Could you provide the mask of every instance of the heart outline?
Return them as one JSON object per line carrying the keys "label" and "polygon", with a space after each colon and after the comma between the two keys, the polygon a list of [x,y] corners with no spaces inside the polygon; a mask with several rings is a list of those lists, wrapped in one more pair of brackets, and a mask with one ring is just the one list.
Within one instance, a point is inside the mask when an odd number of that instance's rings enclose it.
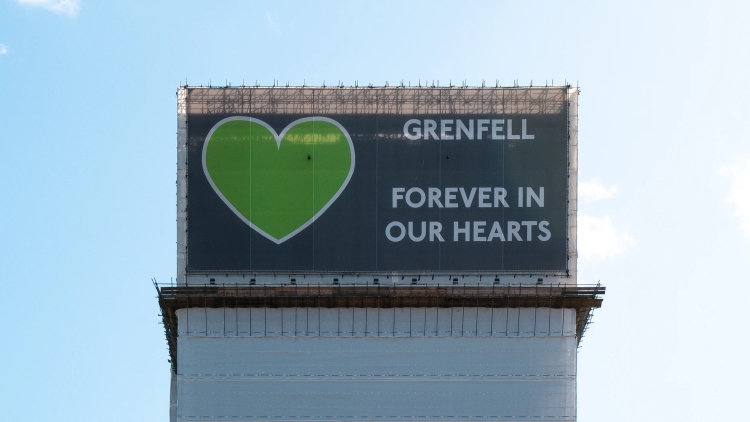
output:
{"label": "heart outline", "polygon": [[[294,236],[316,221],[319,216],[323,214],[340,195],[348,184],[353,174],[355,166],[355,152],[353,144],[348,131],[340,124],[334,120],[326,117],[315,116],[298,119],[288,124],[279,134],[269,125],[265,122],[256,118],[244,116],[231,116],[221,120],[214,125],[206,136],[202,150],[202,164],[204,173],[209,183],[220,198],[241,220],[257,232],[278,245]],[[277,150],[280,149],[282,139],[289,130],[298,124],[310,121],[320,121],[330,123],[336,126],[344,135],[349,145],[350,149],[351,162],[349,171],[345,180],[337,191],[321,209],[306,222],[290,233],[280,239],[278,239],[267,233],[249,220],[240,212],[234,206],[223,194],[213,181],[206,164],[206,158],[207,148],[213,134],[217,129],[225,123],[238,120],[256,123],[266,128],[275,138],[277,145]]]}

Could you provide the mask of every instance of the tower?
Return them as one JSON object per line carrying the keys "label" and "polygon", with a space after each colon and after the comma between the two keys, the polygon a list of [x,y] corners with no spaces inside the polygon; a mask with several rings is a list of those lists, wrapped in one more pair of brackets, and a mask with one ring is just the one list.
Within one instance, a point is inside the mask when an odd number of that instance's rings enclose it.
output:
{"label": "tower", "polygon": [[398,87],[313,87],[185,87],[178,89],[178,275],[176,284],[157,288],[173,369],[171,420],[576,420],[576,351],[593,309],[601,306],[604,287],[576,284],[577,89],[572,87],[516,88]]}

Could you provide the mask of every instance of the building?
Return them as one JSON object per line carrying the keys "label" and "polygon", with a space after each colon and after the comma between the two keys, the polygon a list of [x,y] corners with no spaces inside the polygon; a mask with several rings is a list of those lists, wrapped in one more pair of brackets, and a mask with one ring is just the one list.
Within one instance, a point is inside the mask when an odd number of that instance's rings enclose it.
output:
{"label": "building", "polygon": [[569,87],[522,88],[402,87],[312,87],[182,87],[178,92],[178,276],[175,285],[157,287],[172,367],[171,419],[175,421],[262,420],[576,420],[576,351],[593,310],[601,306],[604,287],[576,284],[577,89]]}

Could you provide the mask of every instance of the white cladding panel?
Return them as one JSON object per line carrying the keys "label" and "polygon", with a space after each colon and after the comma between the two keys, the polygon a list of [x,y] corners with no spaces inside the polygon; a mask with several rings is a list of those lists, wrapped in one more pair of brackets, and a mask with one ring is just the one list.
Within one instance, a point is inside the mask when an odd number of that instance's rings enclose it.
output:
{"label": "white cladding panel", "polygon": [[[556,321],[548,310],[496,309],[489,314],[502,314],[517,327],[502,334],[506,324],[491,320],[492,328],[482,329],[484,310],[463,316],[464,326],[472,322],[471,330],[456,331],[448,329],[446,335],[425,334],[423,308],[421,324],[411,324],[412,336],[408,337],[408,324],[399,324],[410,309],[397,309],[395,337],[393,309],[380,309],[381,314],[391,310],[390,331],[369,331],[370,323],[360,322],[360,335],[356,328],[360,315],[354,314],[354,332],[328,330],[332,335],[304,335],[299,323],[296,336],[275,318],[283,316],[279,309],[267,309],[263,321],[266,326],[276,324],[271,334],[243,329],[237,321],[244,310],[192,308],[178,311],[179,322],[177,384],[177,421],[270,420],[520,420],[575,421],[576,367],[576,339],[562,315],[574,326],[575,312],[567,309]],[[321,316],[322,325],[330,324],[329,317],[342,324],[346,319],[337,313]],[[341,309],[344,317],[352,318],[351,309]],[[454,324],[461,325],[461,319],[454,315]],[[494,322],[503,327],[496,332]],[[413,308],[412,322],[418,312]],[[516,320],[507,318],[515,312]]]}
{"label": "white cladding panel", "polygon": [[183,384],[179,399],[188,402],[181,410],[177,420],[213,421],[218,420],[394,420],[479,420],[574,421],[574,386],[572,381],[552,380],[541,383],[515,380],[488,382],[477,380],[457,381],[425,380],[396,380],[370,381],[358,380],[336,381],[302,380],[246,380],[238,381],[210,380]]}
{"label": "white cladding panel", "polygon": [[498,308],[457,307],[453,308],[198,308],[180,309],[177,313],[179,321],[178,336],[314,336],[337,337],[367,336],[381,337],[456,336],[514,336],[518,337],[549,336],[575,336],[575,309],[525,308]]}

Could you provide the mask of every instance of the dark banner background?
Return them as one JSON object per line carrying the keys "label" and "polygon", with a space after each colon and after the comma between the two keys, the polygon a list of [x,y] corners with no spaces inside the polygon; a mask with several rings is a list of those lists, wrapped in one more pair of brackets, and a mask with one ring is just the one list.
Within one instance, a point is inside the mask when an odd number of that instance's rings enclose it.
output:
{"label": "dark banner background", "polygon": [[[206,136],[216,122],[236,114],[195,114],[188,117],[188,271],[319,271],[334,272],[364,271],[566,271],[567,233],[567,116],[562,113],[538,115],[323,115],[339,122],[349,133],[355,149],[355,170],[348,185],[337,199],[315,222],[293,237],[278,245],[251,229],[225,205],[210,185],[202,168],[202,151]],[[536,136],[534,140],[408,140],[403,135],[404,122],[413,119],[514,119],[514,133],[521,133],[521,119],[527,119],[528,132]],[[472,208],[465,209],[459,192],[457,200],[460,208],[410,208],[402,200],[396,210],[392,208],[392,187],[419,187],[426,191],[428,187],[505,187],[509,208],[477,208],[475,196]],[[536,239],[537,229],[531,242],[526,241],[526,227],[521,227],[522,241],[463,242],[453,242],[453,221],[487,221],[485,236],[489,233],[493,221],[500,221],[507,237],[507,221],[548,220],[551,237],[546,243]],[[397,244],[386,239],[385,228],[392,221],[409,222],[440,221],[445,242],[413,242],[407,237]],[[517,208],[518,186],[545,189],[545,207]],[[247,115],[265,121],[279,133],[291,122],[308,115],[251,114]]]}

